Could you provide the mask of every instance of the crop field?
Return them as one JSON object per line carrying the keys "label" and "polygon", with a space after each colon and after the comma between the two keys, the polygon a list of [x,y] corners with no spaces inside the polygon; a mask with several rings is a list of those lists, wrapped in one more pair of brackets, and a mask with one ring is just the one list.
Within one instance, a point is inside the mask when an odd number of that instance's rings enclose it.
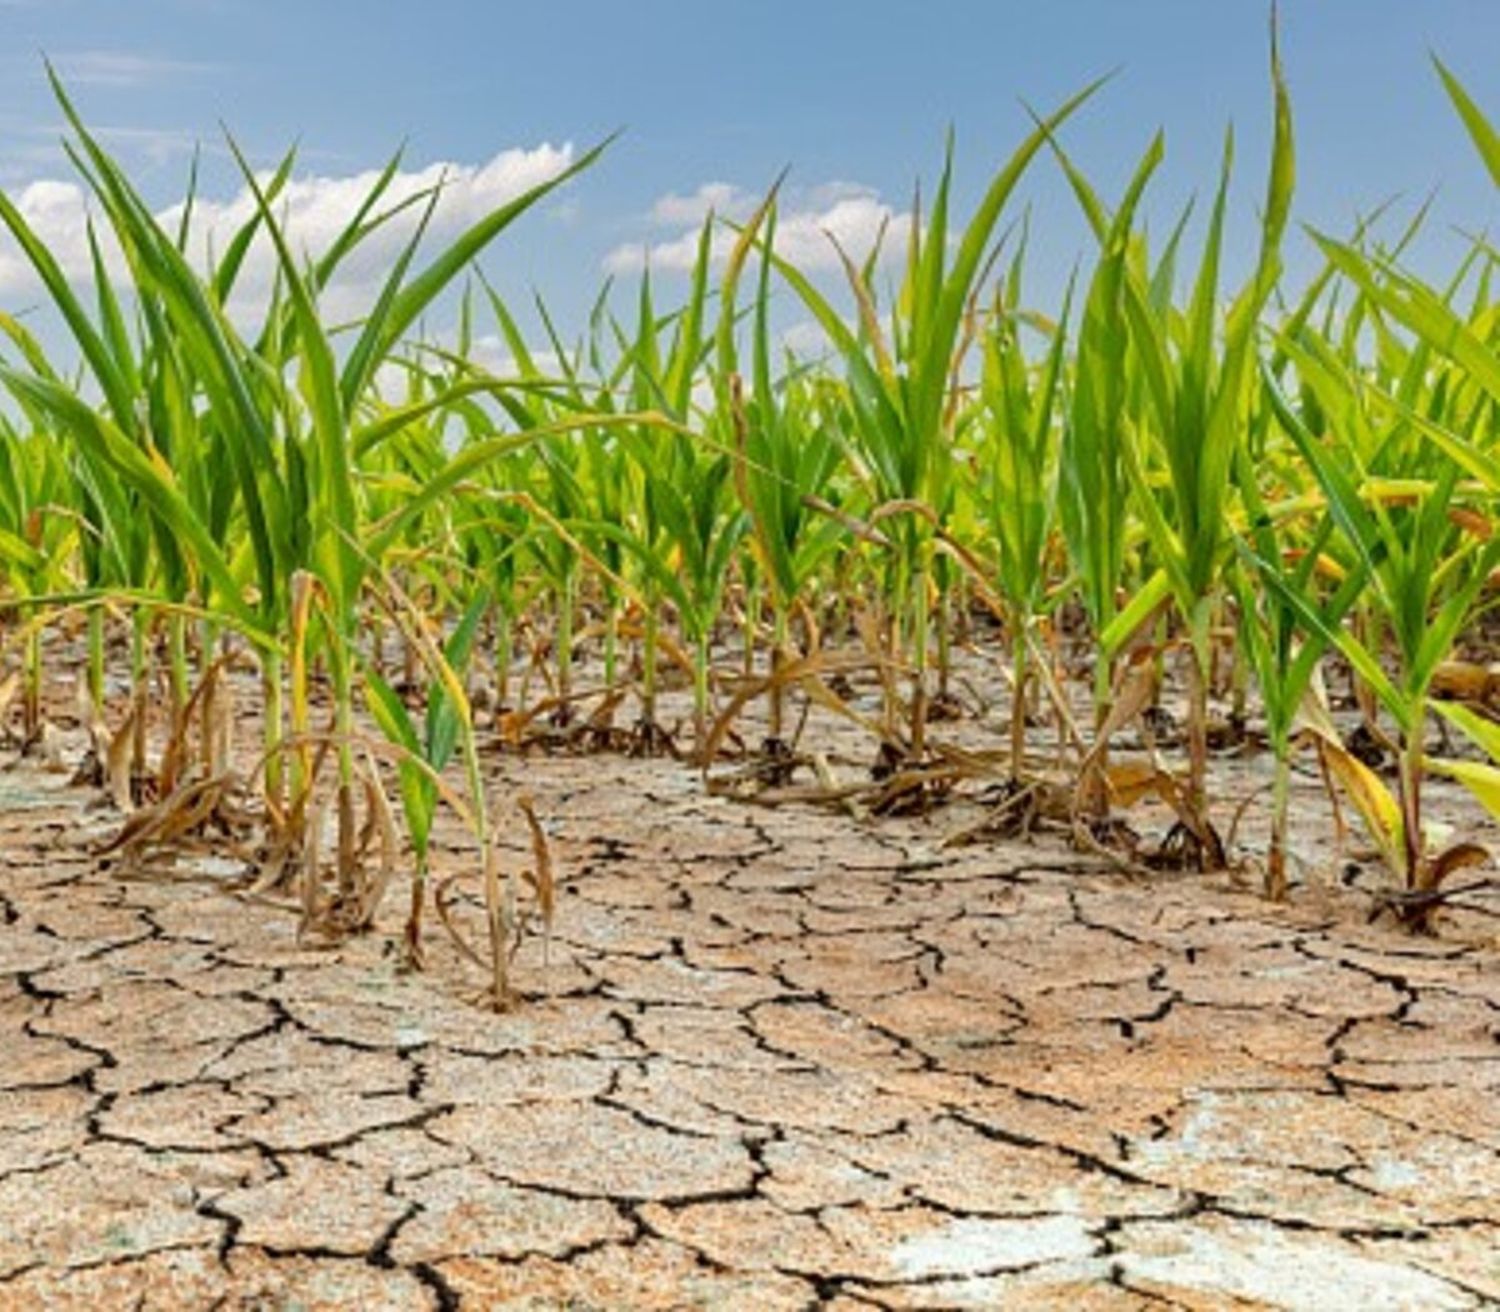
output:
{"label": "crop field", "polygon": [[[342,232],[306,251],[281,217],[297,157],[256,172],[230,140],[255,212],[205,258],[191,191],[168,224],[52,80],[94,219],[92,280],[80,290],[22,208],[0,191],[0,225],[43,288],[53,331],[0,307],[0,1307],[1480,1308],[1500,1301],[1500,660],[1492,611],[1500,594],[1500,254],[1479,234],[1442,281],[1417,276],[1405,257],[1425,221],[1371,216],[1337,234],[1297,222],[1294,114],[1272,41],[1269,168],[1257,182],[1255,248],[1231,250],[1232,137],[1202,202],[1163,232],[1140,217],[1165,150],[1157,136],[1117,194],[1103,194],[1069,156],[1068,126],[1109,92],[1095,84],[1043,115],[960,218],[951,147],[892,250],[845,253],[836,292],[781,253],[778,183],[746,220],[706,219],[683,296],[605,288],[583,326],[505,301],[477,264],[556,189],[611,165],[609,141],[444,243],[415,232],[356,322],[327,315],[322,295],[374,233],[433,211],[442,187],[395,198],[393,159]],[[1039,169],[1061,171],[1094,240],[1056,307],[1029,298],[1026,184]],[[1477,169],[1500,187],[1500,133],[1469,90],[1434,63]],[[254,250],[275,253],[276,287],[254,324],[227,309]],[[821,350],[793,352],[776,326],[789,303],[819,326]],[[1283,276],[1290,241],[1317,252],[1313,278]],[[456,340],[427,333],[437,306],[456,307]],[[480,363],[481,334],[506,343],[508,368]]]}

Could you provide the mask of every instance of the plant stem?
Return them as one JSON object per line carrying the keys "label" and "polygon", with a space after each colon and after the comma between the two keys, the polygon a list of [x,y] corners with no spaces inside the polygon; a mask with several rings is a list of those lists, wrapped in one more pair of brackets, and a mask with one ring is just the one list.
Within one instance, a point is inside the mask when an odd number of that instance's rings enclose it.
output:
{"label": "plant stem", "polygon": [[576,578],[576,571],[570,567],[564,573],[558,599],[558,610],[555,635],[557,670],[557,694],[560,710],[566,715],[569,709],[572,690],[573,645]]}
{"label": "plant stem", "polygon": [[178,729],[188,701],[190,680],[187,655],[187,618],[179,611],[174,611],[168,617],[169,680],[171,692],[171,707],[174,730]]}
{"label": "plant stem", "polygon": [[146,684],[148,676],[148,638],[149,619],[142,609],[137,608],[133,615],[131,674],[132,704],[134,711],[131,769],[132,778],[144,775],[146,768],[146,746],[149,700]]}
{"label": "plant stem", "polygon": [[951,586],[940,585],[937,612],[937,661],[938,697],[944,700],[948,697],[952,648],[951,617]]}
{"label": "plant stem", "polygon": [[263,727],[263,744],[266,755],[264,771],[264,793],[268,804],[279,812],[285,809],[285,768],[280,746],[283,739],[283,718],[282,661],[280,653],[271,648],[261,654],[262,685],[265,705]]}
{"label": "plant stem", "polygon": [[404,934],[404,955],[406,967],[419,970],[422,964],[421,939],[421,928],[428,874],[428,856],[425,847],[415,854],[415,866],[412,879],[409,912]]}
{"label": "plant stem", "polygon": [[1189,751],[1188,805],[1190,813],[1199,829],[1198,839],[1205,840],[1210,832],[1207,790],[1207,718],[1211,655],[1210,648],[1210,603],[1208,598],[1201,598],[1190,618],[1188,743]]}
{"label": "plant stem", "polygon": [[706,626],[696,635],[694,663],[694,713],[695,739],[701,764],[708,765],[706,754],[709,726],[709,684],[711,629]]}
{"label": "plant stem", "polygon": [[744,611],[742,631],[742,669],[747,677],[753,675],[755,660],[755,640],[757,621],[762,604],[759,574],[752,563],[747,563],[744,593]]}
{"label": "plant stem", "polygon": [[1027,650],[1025,621],[1022,610],[1018,607],[1013,610],[1011,630],[1013,678],[1012,705],[1010,736],[1012,781],[1018,782],[1022,779],[1025,769],[1026,719]]}
{"label": "plant stem", "polygon": [[[1113,661],[1101,648],[1097,651],[1093,674],[1093,700],[1096,737],[1101,734],[1111,709],[1113,694]],[[1103,782],[1109,759],[1109,749],[1107,740],[1100,740],[1097,747],[1098,781],[1090,791],[1088,800],[1094,820],[1105,821],[1109,814],[1109,793]]]}
{"label": "plant stem", "polygon": [[912,756],[920,758],[926,746],[928,648],[930,623],[930,604],[925,558],[925,543],[918,546],[918,556],[911,581],[913,660],[911,719]]}
{"label": "plant stem", "polygon": [[1275,743],[1275,758],[1271,820],[1271,841],[1268,855],[1265,888],[1265,895],[1275,902],[1284,900],[1287,893],[1286,865],[1290,775],[1290,744],[1283,739]]}
{"label": "plant stem", "polygon": [[354,729],[352,678],[345,634],[329,633],[328,658],[335,702],[335,729],[337,737],[338,789],[337,877],[340,894],[347,898],[356,892],[356,867],[354,797],[355,774],[352,737]]}
{"label": "plant stem", "polygon": [[643,718],[648,728],[655,723],[658,647],[658,599],[653,592],[648,592],[643,620],[642,681],[642,704]]}
{"label": "plant stem", "polygon": [[26,641],[23,705],[23,743],[29,746],[37,741],[41,731],[42,711],[42,658],[41,629],[33,626],[28,633]]}
{"label": "plant stem", "polygon": [[617,602],[612,592],[606,592],[605,601],[603,662],[604,670],[605,687],[614,688],[618,673],[618,626],[619,614]]}
{"label": "plant stem", "polygon": [[95,605],[88,612],[88,691],[92,709],[96,718],[102,719],[105,699],[105,648],[106,644],[105,615],[103,607]]}
{"label": "plant stem", "polygon": [[1399,783],[1402,812],[1405,865],[1405,886],[1408,891],[1424,889],[1426,885],[1426,868],[1421,819],[1421,796],[1423,743],[1425,722],[1425,710],[1420,701],[1404,737],[1400,766]]}
{"label": "plant stem", "polygon": [[768,734],[773,739],[780,740],[784,734],[785,690],[779,678],[784,663],[788,629],[788,619],[785,606],[778,602],[774,604],[773,627],[773,640],[769,660],[771,684],[769,702],[769,719]]}
{"label": "plant stem", "polygon": [[496,705],[497,713],[505,709],[508,704],[510,676],[513,657],[514,631],[512,619],[502,607],[497,611],[494,654],[494,673],[496,688]]}
{"label": "plant stem", "polygon": [[[219,762],[216,746],[217,675],[213,675],[214,682],[205,687],[202,697],[200,729],[200,752],[204,770],[210,775],[217,774],[224,763]],[[216,625],[205,617],[200,626],[200,679],[208,680],[213,666],[218,638]]]}

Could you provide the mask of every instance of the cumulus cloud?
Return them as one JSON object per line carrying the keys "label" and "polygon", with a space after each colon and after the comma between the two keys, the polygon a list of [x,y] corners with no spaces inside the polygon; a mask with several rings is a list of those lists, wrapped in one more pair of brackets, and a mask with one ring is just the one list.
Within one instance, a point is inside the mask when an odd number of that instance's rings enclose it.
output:
{"label": "cumulus cloud", "polygon": [[702,185],[691,194],[685,195],[670,193],[658,198],[652,207],[651,218],[657,225],[675,227],[700,226],[709,213],[713,212],[723,217],[744,218],[753,213],[758,199],[754,194],[733,184],[722,182],[710,182]]}
{"label": "cumulus cloud", "polygon": [[[805,271],[839,269],[838,247],[858,263],[881,241],[883,252],[901,250],[910,220],[908,213],[896,210],[871,188],[836,180],[814,188],[789,201],[785,197],[777,215],[776,252]],[[618,274],[636,272],[646,267],[660,271],[683,272],[691,270],[697,254],[701,223],[709,212],[733,220],[742,220],[754,211],[760,197],[731,183],[711,182],[686,195],[670,193],[656,200],[650,215],[656,225],[683,228],[676,236],[618,245],[604,256],[605,271]],[[732,230],[720,229],[713,237],[714,260],[723,260],[734,241]]]}
{"label": "cumulus cloud", "polygon": [[[442,185],[427,234],[435,240],[455,234],[487,213],[567,168],[575,155],[571,143],[507,149],[481,164],[439,163],[397,173],[380,202],[385,209]],[[354,216],[379,176],[376,170],[344,175],[309,175],[291,179],[273,204],[295,253],[321,254]],[[12,193],[12,199],[70,278],[83,283],[92,278],[87,231],[91,205],[82,187],[71,181],[39,179]],[[365,309],[396,254],[413,233],[426,203],[421,201],[370,235],[342,266],[336,283],[324,292],[324,308],[331,316],[354,315]],[[248,186],[226,200],[199,196],[191,218],[190,253],[203,265],[225,249],[233,234],[256,213],[256,202]],[[263,237],[256,241],[244,265],[232,310],[248,315],[264,304],[274,280],[276,263],[271,243]],[[0,294],[35,290],[35,276],[20,250],[7,239],[0,246]],[[157,215],[167,231],[175,231],[183,215],[180,202]],[[117,251],[107,256],[112,272],[122,268]]]}

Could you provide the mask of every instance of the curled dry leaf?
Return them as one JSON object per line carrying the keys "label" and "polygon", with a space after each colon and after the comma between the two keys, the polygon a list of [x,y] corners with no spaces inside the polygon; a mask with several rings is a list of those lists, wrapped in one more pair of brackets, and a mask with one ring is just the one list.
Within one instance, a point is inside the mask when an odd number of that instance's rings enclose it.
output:
{"label": "curled dry leaf", "polygon": [[1107,792],[1100,772],[1107,756],[1109,742],[1115,733],[1139,717],[1157,701],[1158,678],[1152,652],[1142,650],[1134,654],[1122,673],[1109,711],[1097,733],[1093,744],[1080,763],[1074,797],[1074,816],[1105,814],[1107,810]]}
{"label": "curled dry leaf", "polygon": [[13,670],[0,680],[0,732],[2,730],[22,685],[22,676],[20,670]]}
{"label": "curled dry leaf", "polygon": [[1391,874],[1402,884],[1406,884],[1406,859],[1404,853],[1404,823],[1399,802],[1378,776],[1348,748],[1335,727],[1321,680],[1314,677],[1304,694],[1296,723],[1297,737],[1315,742],[1327,775],[1337,780],[1347,798],[1361,816],[1367,832]]}
{"label": "curled dry leaf", "polygon": [[1500,669],[1463,660],[1451,660],[1440,663],[1434,672],[1431,686],[1432,696],[1442,699],[1480,704],[1494,704],[1500,697]]}
{"label": "curled dry leaf", "polygon": [[527,873],[528,882],[532,885],[541,917],[543,929],[544,964],[550,963],[552,934],[556,908],[556,888],[553,861],[549,843],[545,831],[536,814],[534,802],[530,794],[522,794],[516,802],[526,821],[530,832],[534,863],[533,869]]}

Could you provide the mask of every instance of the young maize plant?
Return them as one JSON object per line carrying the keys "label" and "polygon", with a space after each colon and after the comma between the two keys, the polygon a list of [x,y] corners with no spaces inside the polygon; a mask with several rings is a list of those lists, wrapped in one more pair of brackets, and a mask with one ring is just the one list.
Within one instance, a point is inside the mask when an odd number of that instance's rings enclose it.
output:
{"label": "young maize plant", "polygon": [[[1400,268],[1398,252],[1387,256],[1318,236],[1329,262],[1352,284],[1358,298],[1341,345],[1305,329],[1283,344],[1311,398],[1310,420],[1329,430],[1340,449],[1330,452],[1283,399],[1278,405],[1284,424],[1325,491],[1331,512],[1370,580],[1373,604],[1393,643],[1397,669],[1388,675],[1367,627],[1363,638],[1299,607],[1310,629],[1337,646],[1396,723],[1400,789],[1395,800],[1369,772],[1350,792],[1401,887],[1392,904],[1412,921],[1425,926],[1447,875],[1476,858],[1470,844],[1436,851],[1423,823],[1422,781],[1430,765],[1467,783],[1487,806],[1494,799],[1490,767],[1464,762],[1430,762],[1425,753],[1425,732],[1434,682],[1500,560],[1490,509],[1500,488],[1500,464],[1493,458],[1495,404],[1500,401],[1500,354],[1495,345],[1496,317],[1489,298],[1490,261],[1486,256],[1468,317],[1453,308],[1470,261],[1444,291],[1434,289]],[[1500,139],[1462,87],[1439,62],[1439,73],[1492,177],[1500,185]],[[1437,706],[1438,711],[1488,751],[1495,745],[1490,725],[1463,707]],[[1377,339],[1374,368],[1353,365],[1349,343],[1366,322]]]}
{"label": "young maize plant", "polygon": [[[1090,186],[1054,141],[1053,146],[1101,246],[1086,296],[1069,376],[1059,458],[1059,517],[1078,594],[1091,629],[1097,637],[1092,690],[1096,731],[1108,721],[1113,697],[1115,659],[1121,647],[1161,601],[1159,588],[1144,589],[1122,617],[1120,607],[1129,523],[1129,488],[1123,461],[1127,425],[1138,425],[1142,391],[1130,347],[1126,303],[1131,278],[1140,278],[1145,259],[1144,243],[1133,233],[1136,210],[1164,151],[1159,134],[1144,154],[1116,211],[1110,216]],[[1090,787],[1088,802],[1096,823],[1104,820],[1108,802],[1106,789]],[[1151,287],[1153,305],[1161,305],[1159,289],[1169,283],[1175,241],[1162,261],[1162,273]],[[1105,737],[1097,749],[1102,768],[1108,744]]]}
{"label": "young maize plant", "polygon": [[700,234],[686,304],[673,314],[658,317],[649,274],[642,279],[633,338],[616,326],[622,357],[614,376],[637,413],[650,418],[620,430],[628,460],[621,482],[627,493],[623,504],[608,496],[596,507],[611,516],[577,524],[590,540],[610,544],[629,577],[613,576],[611,583],[626,582],[637,596],[641,613],[641,718],[637,733],[638,750],[650,754],[671,746],[672,737],[658,721],[659,661],[665,645],[660,626],[665,602],[675,612],[683,642],[677,659],[688,668],[692,682],[695,753],[707,743],[711,714],[711,646],[731,563],[744,532],[744,518],[733,511],[729,495],[730,456],[702,439],[706,421],[695,393],[712,340],[705,325],[714,220],[710,214]]}
{"label": "young maize plant", "polygon": [[[954,390],[968,343],[964,336],[968,310],[988,265],[992,239],[1006,204],[1030,163],[1049,138],[1096,90],[1097,82],[1067,101],[1029,135],[989,186],[955,246],[950,245],[949,216],[952,181],[952,142],[929,215],[917,203],[912,214],[903,283],[889,316],[889,341],[868,281],[845,259],[859,313],[859,329],[851,329],[829,300],[796,268],[763,247],[843,357],[847,372],[850,408],[849,456],[871,501],[867,519],[893,542],[886,578],[885,605],[893,639],[886,657],[894,664],[902,650],[911,653],[912,693],[907,713],[909,735],[898,747],[919,763],[926,752],[934,560],[954,488]],[[898,737],[892,707],[888,707],[886,729],[892,740]]]}
{"label": "young maize plant", "polygon": [[[760,260],[751,323],[751,365],[748,389],[741,375],[735,333],[737,280],[748,249],[744,237],[754,238],[763,220],[767,247],[774,250],[776,219],[774,193],[759,217],[745,231],[724,280],[717,337],[718,418],[721,437],[732,444],[734,489],[749,525],[747,572],[762,583],[772,619],[765,684],[768,700],[768,738],[763,750],[769,762],[794,754],[786,736],[784,671],[797,663],[789,646],[793,614],[805,602],[812,581],[841,542],[844,532],[837,518],[839,494],[832,481],[841,456],[835,432],[804,371],[791,362],[781,378],[774,376],[770,325],[772,261]],[[760,608],[757,588],[747,588],[747,652],[752,652]],[[814,624],[806,623],[801,658],[815,657],[818,642]]]}
{"label": "young maize plant", "polygon": [[11,422],[0,420],[0,569],[14,626],[23,632],[23,667],[0,683],[0,731],[18,695],[21,708],[20,748],[24,754],[40,746],[44,727],[42,708],[42,628],[27,601],[57,594],[66,588],[65,570],[80,537],[80,522],[71,507],[68,472],[62,462],[60,449],[45,430],[23,435]]}
{"label": "young maize plant", "polygon": [[[341,363],[315,306],[317,294],[350,250],[393,213],[376,209],[396,164],[380,175],[350,226],[317,262],[301,267],[273,212],[274,197],[291,164],[263,184],[241,158],[245,185],[256,201],[257,223],[241,231],[216,269],[202,276],[189,259],[190,217],[175,235],[165,230],[53,83],[77,142],[75,159],[125,256],[148,347],[136,356],[117,303],[100,277],[102,328],[92,322],[44,245],[8,200],[0,211],[60,310],[106,404],[97,412],[48,369],[5,367],[0,377],[31,414],[44,415],[75,447],[98,487],[115,482],[139,500],[148,516],[169,613],[171,661],[178,719],[185,704],[184,598],[192,589],[199,611],[246,637],[260,657],[266,698],[264,792],[282,863],[265,883],[303,867],[308,912],[342,929],[367,925],[382,887],[359,872],[364,845],[355,813],[361,791],[371,814],[363,832],[385,835],[383,791],[358,758],[355,720],[358,629],[369,572],[425,505],[410,500],[402,513],[371,526],[356,473],[358,461],[405,428],[385,413],[366,423],[363,412],[378,373],[420,315],[491,240],[542,196],[593,161],[600,149],[473,225],[418,273],[408,278],[426,220],[403,250]],[[257,227],[275,247],[280,283],[258,338],[250,343],[235,330],[224,305]],[[469,778],[476,837],[485,856],[494,994],[506,997],[505,966],[515,925],[494,870],[476,767]],[[318,764],[329,749],[336,759],[334,892],[326,902],[315,888],[321,808],[311,809]],[[308,673],[315,658],[328,670],[333,703],[330,729],[313,732]],[[251,542],[254,594],[241,561],[223,549],[233,497]],[[282,660],[290,658],[290,738],[283,741]],[[404,420],[441,408],[449,397],[423,400]],[[208,475],[209,465],[234,471],[232,484]],[[290,757],[290,792],[283,791],[282,754]],[[439,195],[425,197],[429,217]],[[455,701],[468,716],[461,688]]]}
{"label": "young maize plant", "polygon": [[[1295,165],[1290,101],[1273,41],[1271,159],[1248,278],[1226,293],[1233,144],[1227,141],[1190,283],[1176,287],[1191,211],[1153,246],[1141,214],[1166,148],[1153,137],[1111,208],[1064,149],[1058,134],[1098,83],[1039,120],[958,223],[951,144],[929,204],[915,203],[905,240],[846,253],[837,292],[787,258],[775,187],[747,221],[706,220],[678,302],[648,273],[619,319],[607,283],[572,346],[537,296],[538,341],[474,264],[517,219],[597,158],[602,146],[429,251],[443,186],[404,195],[391,159],[325,249],[304,253],[283,215],[296,157],[256,174],[230,143],[252,211],[234,232],[211,234],[195,200],[155,213],[54,82],[98,228],[89,232],[91,292],[81,292],[18,205],[0,193],[0,221],[41,284],[66,345],[10,313],[0,315],[0,660],[0,722],[28,748],[44,741],[48,654],[84,616],[83,703],[94,734],[96,775],[127,814],[116,847],[135,859],[223,829],[257,859],[252,892],[292,903],[309,934],[340,935],[370,926],[397,863],[395,782],[413,864],[402,955],[422,964],[424,908],[432,902],[502,1004],[521,927],[519,874],[500,870],[495,791],[481,769],[480,690],[490,695],[499,748],[681,752],[669,715],[692,716],[691,760],[705,771],[738,753],[760,798],[888,809],[898,789],[836,781],[816,726],[840,715],[878,739],[877,768],[925,807],[966,777],[1006,772],[1009,797],[1055,783],[1028,747],[1028,707],[1042,691],[1076,754],[1065,791],[1078,840],[1137,866],[1110,805],[1154,795],[1176,818],[1155,858],[1213,871],[1234,861],[1210,777],[1211,709],[1232,693],[1238,745],[1254,750],[1247,686],[1253,676],[1271,756],[1266,894],[1287,897],[1293,868],[1292,755],[1307,740],[1362,816],[1394,877],[1390,905],[1412,925],[1426,925],[1472,845],[1443,845],[1424,811],[1424,780],[1449,774],[1496,809],[1500,766],[1430,752],[1430,710],[1495,756],[1495,729],[1472,708],[1440,701],[1500,567],[1500,324],[1490,247],[1476,240],[1447,284],[1429,286],[1405,264],[1425,206],[1389,247],[1377,244],[1378,214],[1344,240],[1310,234],[1323,263],[1304,291],[1282,298]],[[1002,222],[1040,151],[1056,159],[1093,236],[1085,259],[1047,314],[1029,307],[1027,228]],[[487,943],[477,948],[450,921],[434,836],[441,803],[476,841]],[[971,644],[998,681],[995,752],[941,739]],[[394,224],[406,233],[365,314],[336,329],[325,314],[331,283]],[[1188,766],[1182,779],[1156,762],[1166,653],[1180,652]],[[1437,72],[1490,174],[1500,186],[1500,135],[1441,64]],[[828,340],[830,359],[799,359],[776,339],[785,290]],[[258,672],[259,750],[233,752],[237,664]],[[1347,742],[1322,691],[1323,663],[1348,665],[1362,723]],[[1093,701],[1093,743],[1076,728],[1064,655],[1086,645],[1079,702]],[[483,366],[475,311],[492,319],[510,362]],[[552,904],[542,832],[529,812],[539,903]],[[764,698],[765,731],[758,750],[733,725]],[[272,257],[272,289],[256,298],[251,258]],[[457,333],[426,333],[421,323],[456,306]],[[1395,756],[1395,792],[1360,757]],[[1140,720],[1143,751],[1130,758],[1117,733]],[[1216,686],[1227,635],[1236,635],[1228,690]],[[878,676],[879,712],[848,675]],[[818,785],[784,788],[799,767],[816,771]],[[614,728],[633,691],[639,721]]]}
{"label": "young maize plant", "polygon": [[1015,785],[1026,779],[1027,690],[1030,680],[1029,657],[1037,618],[1046,609],[1050,542],[1054,533],[1063,378],[1072,287],[1067,290],[1059,323],[1040,327],[1051,336],[1039,371],[1030,366],[1021,343],[1023,242],[1015,257],[1008,276],[997,290],[993,310],[983,338],[983,363],[978,404],[972,419],[980,431],[976,451],[980,501],[986,527],[998,550],[993,576],[1004,607],[1011,648],[1010,774]]}
{"label": "young maize plant", "polygon": [[[1433,352],[1423,339],[1407,350],[1391,338],[1386,344],[1399,366],[1390,372],[1395,394],[1354,372],[1327,341],[1305,330],[1299,341],[1282,343],[1300,378],[1316,397],[1320,435],[1269,385],[1279,419],[1319,484],[1344,543],[1355,558],[1381,621],[1374,634],[1389,630],[1396,669],[1389,675],[1368,630],[1364,639],[1315,611],[1275,568],[1264,573],[1265,583],[1321,641],[1336,646],[1394,721],[1398,735],[1399,801],[1393,801],[1373,773],[1346,768],[1357,782],[1350,792],[1400,885],[1419,908],[1452,868],[1452,855],[1432,851],[1422,821],[1425,732],[1432,685],[1500,558],[1500,547],[1486,515],[1465,505],[1462,465],[1432,447],[1410,416],[1425,413],[1434,426],[1460,432],[1475,420],[1488,428],[1487,405],[1480,403],[1469,378],[1433,368]],[[1357,258],[1347,249],[1334,252],[1340,261]]]}
{"label": "young maize plant", "polygon": [[[1252,437],[1237,454],[1235,472],[1247,522],[1246,537],[1236,541],[1244,566],[1230,569],[1230,581],[1238,611],[1238,632],[1260,691],[1268,743],[1274,757],[1270,833],[1264,880],[1265,894],[1273,900],[1283,900],[1288,892],[1289,810],[1293,743],[1308,711],[1327,645],[1322,633],[1337,629],[1366,586],[1362,566],[1347,566],[1331,553],[1335,522],[1325,508],[1313,506],[1282,483],[1275,487],[1281,498],[1268,504],[1262,493],[1272,412],[1283,403],[1273,377],[1264,379],[1266,402],[1256,412],[1262,442]],[[1324,732],[1321,739],[1339,764],[1353,770],[1359,762],[1345,753],[1337,737]],[[1258,587],[1258,569],[1271,571],[1281,588]],[[1315,704],[1310,717],[1319,730],[1326,730],[1329,720]],[[1299,531],[1310,508],[1318,516],[1310,537]],[[1305,633],[1301,614],[1315,614],[1319,627]],[[1280,588],[1294,596],[1301,605],[1289,604]]]}
{"label": "young maize plant", "polygon": [[[575,719],[574,658],[584,564],[577,537],[563,525],[594,519],[594,507],[590,494],[597,486],[588,476],[589,455],[606,439],[585,430],[581,436],[562,429],[539,446],[533,455],[518,456],[504,472],[494,471],[496,510],[501,506],[518,514],[529,529],[518,546],[522,554],[511,568],[530,560],[538,566],[537,583],[554,600],[555,612],[551,639],[555,668],[550,720],[557,729],[566,729]],[[553,381],[541,370],[508,309],[492,289],[486,287],[487,297],[514,358],[517,377],[526,384],[526,390],[508,397],[504,404],[519,424],[533,427],[554,425],[570,414],[583,414],[591,411],[575,366],[559,347],[556,353],[563,376]],[[507,644],[514,619],[507,617],[500,620]],[[520,502],[508,502],[517,491],[524,496]],[[542,306],[543,322],[552,324]]]}
{"label": "young maize plant", "polygon": [[402,804],[415,861],[404,941],[405,958],[410,967],[419,968],[423,961],[421,928],[429,874],[429,845],[439,797],[438,780],[457,749],[464,729],[460,706],[447,690],[449,672],[462,679],[472,654],[480,621],[489,604],[488,593],[480,590],[441,650],[446,668],[431,679],[425,693],[425,714],[419,724],[402,698],[373,667],[366,666],[364,676],[369,708],[383,734],[406,751],[398,766]]}

